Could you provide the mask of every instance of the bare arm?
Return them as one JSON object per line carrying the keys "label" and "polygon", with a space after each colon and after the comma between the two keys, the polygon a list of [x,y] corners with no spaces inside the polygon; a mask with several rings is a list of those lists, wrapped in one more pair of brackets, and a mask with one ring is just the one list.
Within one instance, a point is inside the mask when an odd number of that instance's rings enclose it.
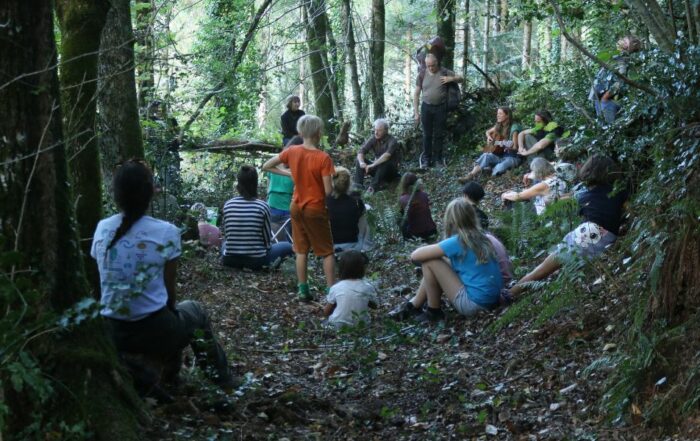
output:
{"label": "bare arm", "polygon": [[336,307],[336,304],[334,303],[328,303],[324,306],[323,311],[324,316],[328,317],[332,314]]}
{"label": "bare arm", "polygon": [[178,262],[176,257],[176,259],[170,260],[165,263],[164,270],[164,281],[167,293],[168,294],[167,305],[169,308],[174,310],[176,305],[176,282],[177,266]]}
{"label": "bare arm", "polygon": [[496,131],[496,127],[494,126],[490,128],[485,132],[485,133],[487,141],[489,141],[490,142],[494,140],[494,135]]}
{"label": "bare arm", "polygon": [[502,199],[513,201],[528,200],[540,195],[547,193],[549,187],[546,183],[541,182],[521,192],[512,191],[506,192],[502,194]]}
{"label": "bare arm", "polygon": [[367,166],[368,169],[374,168],[379,165],[387,161],[391,158],[391,154],[387,152],[384,152],[378,159],[374,161],[371,165]]}
{"label": "bare arm", "polygon": [[357,161],[361,168],[365,168],[367,164],[366,164],[364,156],[364,153],[360,150],[357,155]]}
{"label": "bare arm", "polygon": [[332,192],[332,177],[330,176],[322,176],[325,194],[327,196],[329,196]]}
{"label": "bare arm", "polygon": [[529,150],[521,149],[520,154],[524,156],[528,156],[536,153],[552,145],[553,141],[547,138],[543,138],[534,145]]}
{"label": "bare arm", "polygon": [[438,259],[445,256],[444,252],[440,246],[436,244],[421,247],[415,250],[411,255],[411,260],[415,262],[420,263],[430,260]]}
{"label": "bare arm", "polygon": [[417,124],[420,120],[420,112],[419,108],[420,100],[421,88],[420,86],[416,86],[414,90],[413,102],[414,110],[414,118]]}
{"label": "bare arm", "polygon": [[263,164],[262,169],[264,171],[280,175],[289,176],[291,177],[291,171],[288,169],[281,169],[276,166],[283,164],[279,156],[280,155],[276,155],[271,158]]}

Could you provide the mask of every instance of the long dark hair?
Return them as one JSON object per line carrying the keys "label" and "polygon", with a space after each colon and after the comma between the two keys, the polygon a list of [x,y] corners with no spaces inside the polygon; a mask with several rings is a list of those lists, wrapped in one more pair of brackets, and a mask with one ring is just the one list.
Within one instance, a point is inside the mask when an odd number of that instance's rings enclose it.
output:
{"label": "long dark hair", "polygon": [[501,106],[496,109],[504,112],[508,119],[507,122],[503,123],[497,121],[495,127],[496,131],[502,139],[500,140],[508,140],[510,136],[510,129],[513,122],[513,112],[509,107]]}
{"label": "long dark hair", "polygon": [[147,211],[153,195],[153,175],[150,169],[142,160],[136,159],[131,159],[120,165],[115,174],[113,180],[114,198],[117,205],[122,212],[123,216],[121,224],[117,229],[113,238],[106,249],[111,248],[118,240],[126,234],[129,230]]}

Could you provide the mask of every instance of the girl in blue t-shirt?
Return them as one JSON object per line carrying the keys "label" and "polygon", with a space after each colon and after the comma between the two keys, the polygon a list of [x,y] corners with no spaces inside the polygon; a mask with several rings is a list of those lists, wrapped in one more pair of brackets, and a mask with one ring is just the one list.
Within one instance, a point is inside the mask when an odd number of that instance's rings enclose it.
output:
{"label": "girl in blue t-shirt", "polygon": [[[471,316],[483,311],[495,308],[498,304],[503,282],[496,253],[489,239],[480,229],[475,210],[471,204],[463,198],[454,199],[447,207],[444,218],[445,235],[447,238],[439,243],[418,248],[411,255],[412,261],[422,264],[423,278],[417,293],[411,300],[391,313],[396,319],[405,319],[415,317],[420,322],[443,320],[445,315],[440,308],[441,294],[444,292],[448,300],[459,313],[465,316]],[[421,308],[427,300],[427,309],[421,313]]]}

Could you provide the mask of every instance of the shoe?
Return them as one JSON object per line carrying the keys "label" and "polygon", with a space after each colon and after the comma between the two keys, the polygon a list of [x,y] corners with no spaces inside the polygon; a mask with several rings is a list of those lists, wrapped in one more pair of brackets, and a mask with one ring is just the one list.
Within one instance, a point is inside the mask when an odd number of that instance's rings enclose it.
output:
{"label": "shoe", "polygon": [[442,309],[435,310],[429,309],[431,308],[426,308],[422,313],[415,317],[415,321],[419,323],[432,323],[445,320],[445,315]]}
{"label": "shoe", "polygon": [[500,293],[499,300],[499,305],[502,306],[508,306],[512,304],[513,302],[513,297],[509,289],[505,288],[503,288]]}
{"label": "shoe", "polygon": [[405,302],[388,313],[389,317],[397,321],[405,321],[413,318],[417,316],[421,313],[421,309],[415,308],[411,302]]}
{"label": "shoe", "polygon": [[314,300],[314,296],[310,293],[309,292],[303,293],[305,292],[299,292],[298,295],[298,300],[302,302],[310,302]]}

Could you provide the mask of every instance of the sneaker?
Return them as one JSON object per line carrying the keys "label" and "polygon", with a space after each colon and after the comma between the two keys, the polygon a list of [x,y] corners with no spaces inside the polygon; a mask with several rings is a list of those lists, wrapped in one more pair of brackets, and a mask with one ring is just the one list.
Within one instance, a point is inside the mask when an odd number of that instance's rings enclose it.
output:
{"label": "sneaker", "polygon": [[404,321],[408,320],[417,316],[421,313],[421,310],[414,307],[414,305],[410,302],[405,302],[388,313],[389,317],[397,321]]}
{"label": "sneaker", "polygon": [[298,295],[298,300],[302,302],[310,302],[314,300],[314,298],[312,294],[308,292],[299,292]]}
{"label": "sneaker", "polygon": [[445,315],[442,309],[434,310],[427,308],[421,313],[415,317],[415,321],[421,323],[432,323],[445,320]]}

